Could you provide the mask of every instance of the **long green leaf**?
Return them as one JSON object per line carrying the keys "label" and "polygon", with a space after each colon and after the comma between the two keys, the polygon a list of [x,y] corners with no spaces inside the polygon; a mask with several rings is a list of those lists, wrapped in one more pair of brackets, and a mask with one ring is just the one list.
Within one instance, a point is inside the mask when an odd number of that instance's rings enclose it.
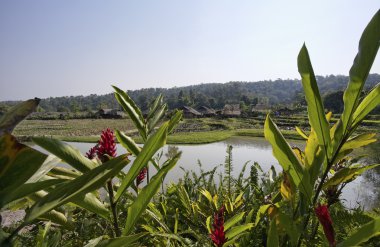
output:
{"label": "long green leaf", "polygon": [[298,134],[306,140],[308,139],[308,137],[306,133],[301,129],[297,126],[295,127]]}
{"label": "long green leaf", "polygon": [[337,245],[339,246],[337,247],[348,247],[357,246],[362,243],[365,242],[371,238],[375,236],[380,234],[380,218],[378,218],[362,226],[354,233],[345,240]]}
{"label": "long green leaf", "polygon": [[309,172],[311,185],[313,186],[317,179],[320,173],[325,157],[325,151],[320,148],[316,134],[313,128],[312,128],[306,143],[305,150],[305,165]]}
{"label": "long green leaf", "polygon": [[287,143],[285,139],[278,128],[273,122],[268,113],[265,123],[264,128],[264,133],[265,137],[270,143],[272,145],[273,153],[276,158],[285,171],[288,172],[296,186],[305,194],[310,201],[311,196],[311,192],[312,188],[309,179],[309,175],[304,169],[299,160],[288,143]]}
{"label": "long green leaf", "polygon": [[380,165],[380,164],[373,164],[374,165],[348,167],[344,168],[343,168],[334,174],[334,176],[329,179],[323,186],[323,188],[328,188],[326,187],[338,185],[344,182],[351,180],[366,171],[370,169],[372,169]]}
{"label": "long green leaf", "polygon": [[165,145],[167,136],[168,123],[166,121],[159,129],[154,135],[149,138],[144,146],[141,151],[136,158],[133,164],[130,168],[124,179],[123,179],[119,188],[116,193],[115,200],[117,201],[124,192],[133,182],[136,177],[139,173],[142,168],[146,166],[153,156],[161,147]]}
{"label": "long green leaf", "polygon": [[260,221],[266,213],[271,206],[271,204],[268,204],[264,205],[260,206],[260,207],[257,213],[255,222],[255,226],[257,226]]}
{"label": "long green leaf", "polygon": [[353,119],[354,113],[358,105],[361,92],[370,70],[374,61],[379,48],[380,42],[380,10],[378,10],[365,29],[360,39],[359,43],[358,52],[355,58],[352,66],[349,73],[350,80],[346,90],[345,90],[343,98],[344,104],[344,110],[341,116],[342,122],[342,127],[343,131],[350,127]]}
{"label": "long green leaf", "polygon": [[371,91],[361,102],[358,106],[353,115],[353,120],[352,125],[354,126],[359,124],[372,110],[380,104],[380,83],[378,83]]}
{"label": "long green leaf", "polygon": [[29,195],[30,194],[47,188],[51,186],[56,185],[65,181],[66,180],[60,179],[52,179],[48,180],[32,183],[23,184],[16,189],[11,191],[5,190],[7,191],[1,191],[0,194],[0,209],[6,205],[11,202],[22,198]]}
{"label": "long green leaf", "polygon": [[80,176],[81,174],[81,173],[75,170],[71,170],[63,167],[55,167],[49,171],[48,176],[69,180],[71,180]]}
{"label": "long green leaf", "polygon": [[81,194],[78,196],[70,200],[72,202],[77,205],[90,211],[106,219],[110,219],[110,212],[102,202],[92,193],[89,193],[85,194]]}
{"label": "long green leaf", "polygon": [[53,190],[47,195],[40,200],[37,201],[27,213],[25,217],[25,222],[30,222],[36,218],[49,211],[61,205],[66,203],[75,198],[81,194],[87,193],[102,186],[108,179],[116,175],[127,163],[127,155],[122,155],[101,165],[75,179],[71,181],[66,183],[64,186],[60,186]]}
{"label": "long green leaf", "polygon": [[48,151],[61,159],[65,162],[81,172],[84,173],[96,167],[96,164],[82,155],[82,153],[76,148],[64,142],[55,139],[44,137],[35,137],[31,139],[35,142],[35,143]]}
{"label": "long green leaf", "polygon": [[147,118],[147,120],[151,119],[155,114],[155,113],[159,107],[163,104],[163,97],[161,93],[155,100],[151,107],[150,108]]}
{"label": "long green leaf", "polygon": [[[141,148],[135,143],[133,139],[125,135],[125,134],[118,130],[116,130],[115,134],[119,142],[124,148],[130,152],[135,156],[139,156],[137,155],[141,152]],[[159,169],[159,166],[155,160],[156,159],[151,159],[150,161],[157,170]]]}
{"label": "long green leaf", "polygon": [[302,82],[308,107],[309,122],[311,126],[317,134],[319,145],[323,146],[327,150],[330,144],[329,125],[325,115],[324,108],[317,84],[314,73],[306,46],[304,44],[299,53],[298,58],[298,70],[302,78]]}
{"label": "long green leaf", "polygon": [[182,111],[176,110],[173,116],[172,117],[169,122],[168,133],[172,133],[174,129],[181,120],[182,119],[182,115],[183,115]]}
{"label": "long green leaf", "polygon": [[243,232],[248,230],[254,227],[254,224],[252,223],[247,223],[249,224],[238,225],[240,226],[233,227],[228,231],[226,233],[226,238],[231,239],[238,235],[239,234],[243,233]]}
{"label": "long green leaf", "polygon": [[34,175],[45,161],[48,156],[23,144],[19,143],[14,136],[7,133],[0,137],[0,191],[6,191],[10,192],[14,190],[23,184]]}
{"label": "long green leaf", "polygon": [[98,247],[128,247],[135,243],[140,239],[148,234],[149,233],[139,233],[137,234],[136,234],[128,236],[115,238],[103,240],[97,245],[95,246]]}
{"label": "long green leaf", "polygon": [[241,212],[243,213],[237,214],[233,217],[229,219],[229,220],[225,222],[224,226],[224,230],[226,231],[230,228],[237,223],[242,220],[245,214],[245,212]]}
{"label": "long green leaf", "polygon": [[41,228],[43,227],[39,226],[39,231],[36,237],[36,247],[44,247],[48,244],[46,244],[47,240],[46,237],[51,225],[51,224],[50,220],[49,222],[45,224],[45,228]]}
{"label": "long green leaf", "polygon": [[178,153],[177,155],[167,162],[167,165],[163,166],[158,172],[155,176],[153,176],[149,184],[142,189],[135,200],[132,204],[128,209],[128,214],[124,230],[123,231],[123,235],[129,234],[132,230],[136,222],[142,213],[146,208],[151,199],[157,192],[162,182],[162,178],[164,178],[170,169],[172,169],[176,164],[180,157],[181,153]]}
{"label": "long green leaf", "polygon": [[52,169],[62,161],[60,159],[53,155],[48,155],[45,160],[44,162],[38,170],[34,173],[32,177],[30,177],[26,183],[32,183],[41,180],[46,174],[50,172],[51,168]]}
{"label": "long green leaf", "polygon": [[276,220],[274,219],[273,218],[270,222],[270,226],[268,231],[267,242],[267,247],[278,247],[279,245],[279,237],[276,224]]}
{"label": "long green leaf", "polygon": [[62,226],[64,228],[71,231],[75,229],[74,226],[73,222],[68,220],[64,214],[60,212],[55,210],[52,210],[38,217],[38,219],[46,221],[50,221],[56,224],[58,224]]}
{"label": "long green leaf", "polygon": [[154,128],[157,124],[163,117],[167,109],[167,105],[165,104],[164,104],[157,110],[151,119],[150,118],[147,124],[148,124],[148,128],[149,134],[154,131]]}
{"label": "long green leaf", "polygon": [[345,142],[340,150],[340,152],[344,152],[345,150],[354,149],[364,146],[377,141],[376,140],[374,137],[377,135],[374,133],[365,133],[356,136],[350,139],[346,142]]}
{"label": "long green leaf", "polygon": [[146,140],[147,136],[147,131],[144,123],[144,119],[142,114],[140,110],[137,106],[135,102],[131,99],[127,93],[115,86],[111,86],[115,89],[115,97],[119,103],[128,114],[131,119],[132,120],[143,139]]}
{"label": "long green leaf", "polygon": [[31,99],[18,104],[7,111],[0,119],[0,136],[7,132],[8,133],[12,133],[12,132],[16,125],[20,122],[31,113],[35,111],[40,101],[40,99],[36,98],[35,99]]}

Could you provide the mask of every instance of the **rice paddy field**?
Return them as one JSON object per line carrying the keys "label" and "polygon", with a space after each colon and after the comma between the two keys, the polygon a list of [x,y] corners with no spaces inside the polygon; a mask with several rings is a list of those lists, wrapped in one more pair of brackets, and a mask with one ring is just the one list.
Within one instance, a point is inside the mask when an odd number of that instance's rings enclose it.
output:
{"label": "rice paddy field", "polygon": [[[101,131],[107,128],[120,130],[131,136],[136,136],[137,131],[130,119],[70,119],[66,120],[25,120],[18,125],[13,133],[22,140],[28,140],[34,136],[51,136],[66,141],[89,142],[96,142],[99,138]],[[242,136],[263,137],[263,131],[264,117],[258,117],[254,118],[229,118],[225,119],[211,118],[183,119],[174,133],[169,136],[168,142],[174,144],[192,144],[209,143],[224,140],[232,136]],[[295,126],[302,128],[307,132],[309,128],[306,116],[291,116],[287,117],[277,117],[273,119],[280,128],[285,137],[291,139],[298,139],[302,138],[295,132]],[[364,123],[358,131],[363,132],[379,132],[380,126],[380,121],[371,119]]]}

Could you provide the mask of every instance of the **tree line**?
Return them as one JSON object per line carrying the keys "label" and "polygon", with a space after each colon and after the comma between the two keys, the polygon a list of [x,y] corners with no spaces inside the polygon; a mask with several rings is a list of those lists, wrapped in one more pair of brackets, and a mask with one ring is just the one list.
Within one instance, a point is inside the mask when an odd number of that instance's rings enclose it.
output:
{"label": "tree line", "polygon": [[[151,100],[162,94],[170,109],[178,108],[185,105],[194,107],[205,106],[217,109],[221,109],[225,104],[230,103],[239,104],[244,108],[248,108],[252,105],[261,104],[271,107],[278,105],[296,106],[297,105],[305,105],[304,95],[302,89],[301,81],[297,79],[278,79],[276,80],[271,80],[252,82],[237,81],[224,83],[209,83],[182,87],[164,88],[147,88],[136,90],[128,90],[127,92],[143,111],[147,110]],[[38,111],[55,112],[87,112],[107,108],[114,109],[119,107],[114,96],[111,92],[110,94],[100,95],[93,94],[86,96],[81,96],[50,97],[41,100]],[[326,102],[326,107],[336,112],[341,112],[342,102],[336,102],[342,97],[334,97],[340,94],[346,88],[348,80],[348,76],[338,75],[330,75],[326,76],[316,76],[318,86]],[[380,82],[380,74],[370,74],[366,80],[365,91],[373,87],[376,83]],[[8,102],[0,102],[0,112],[5,111],[11,106],[18,102],[6,101]],[[127,85],[118,85],[125,88]]]}

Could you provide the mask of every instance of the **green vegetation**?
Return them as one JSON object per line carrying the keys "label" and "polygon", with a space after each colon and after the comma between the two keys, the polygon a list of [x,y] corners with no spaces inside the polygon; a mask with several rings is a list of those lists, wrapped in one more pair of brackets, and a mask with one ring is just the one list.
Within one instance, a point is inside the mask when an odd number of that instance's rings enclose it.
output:
{"label": "green vegetation", "polygon": [[[99,142],[84,155],[67,143],[48,137],[32,137],[35,144],[49,151],[49,156],[21,143],[12,135],[13,128],[38,105],[38,100],[29,100],[14,107],[0,119],[0,209],[25,209],[24,219],[13,226],[0,229],[0,246],[7,246],[119,246],[211,246],[223,247],[232,246],[333,246],[346,247],[363,245],[368,246],[377,246],[379,242],[380,226],[380,211],[364,212],[360,209],[348,210],[341,203],[340,196],[344,187],[366,171],[380,166],[376,164],[360,164],[353,150],[376,142],[376,133],[360,133],[356,131],[368,114],[380,104],[380,83],[365,96],[361,97],[365,82],[380,45],[380,11],[378,11],[365,29],[360,40],[358,54],[350,71],[349,83],[343,95],[344,110],[336,122],[331,123],[332,113],[326,113],[307,49],[304,44],[298,55],[298,69],[301,76],[307,104],[309,132],[297,127],[297,133],[307,141],[304,150],[290,145],[269,113],[264,121],[264,137],[272,145],[273,153],[283,171],[278,171],[272,166],[266,175],[258,164],[245,163],[238,177],[232,177],[233,165],[232,146],[228,146],[225,158],[224,173],[216,174],[217,167],[205,172],[199,163],[199,173],[187,170],[178,183],[163,187],[163,179],[180,158],[181,154],[173,149],[165,158],[156,152],[167,143],[168,136],[179,124],[182,114],[178,111],[173,113],[168,121],[163,121],[168,108],[160,94],[150,105],[148,112],[145,116],[132,98],[124,91],[114,86],[115,98],[128,115],[138,137],[144,145],[140,147],[131,135],[120,130],[103,130]],[[225,125],[227,132],[256,135],[255,130],[241,130],[231,128],[242,124],[234,119],[227,119],[232,125]],[[127,153],[116,157],[115,136]],[[206,125],[224,129],[223,124],[211,125],[209,121]],[[62,160],[67,166],[57,166]],[[245,169],[249,169],[249,177],[245,176]],[[133,163],[129,157],[134,156]]]}

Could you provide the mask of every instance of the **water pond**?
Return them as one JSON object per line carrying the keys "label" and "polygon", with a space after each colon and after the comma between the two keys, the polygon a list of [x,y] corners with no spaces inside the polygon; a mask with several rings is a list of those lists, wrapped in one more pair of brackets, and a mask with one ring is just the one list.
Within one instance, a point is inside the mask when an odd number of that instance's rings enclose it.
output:
{"label": "water pond", "polygon": [[[199,167],[198,163],[202,163],[202,170],[207,171],[211,170],[218,165],[218,173],[223,171],[223,164],[225,159],[227,146],[232,144],[233,148],[232,151],[233,173],[236,177],[240,173],[245,163],[249,163],[244,175],[248,176],[250,163],[258,162],[262,168],[263,172],[267,172],[273,164],[277,172],[281,172],[281,167],[273,156],[271,147],[267,141],[263,138],[241,137],[233,137],[223,141],[209,144],[193,145],[178,145],[174,146],[178,151],[182,151],[182,156],[176,167],[171,170],[165,180],[165,183],[175,182],[184,175],[184,171],[179,167],[197,172],[199,172]],[[379,206],[379,188],[374,181],[377,181],[379,176],[374,172],[358,178],[345,187],[342,196],[345,205],[350,208],[354,208],[359,204],[367,209]],[[71,142],[70,144],[76,147],[84,153],[95,145],[92,143],[85,143]],[[162,156],[161,163],[166,159],[165,154],[167,154],[169,149],[173,149],[172,145],[167,145],[161,151]],[[306,142],[301,141],[292,141],[291,144],[303,149]],[[125,152],[124,148],[118,144],[117,149],[118,155]],[[362,149],[357,152],[364,152]]]}

